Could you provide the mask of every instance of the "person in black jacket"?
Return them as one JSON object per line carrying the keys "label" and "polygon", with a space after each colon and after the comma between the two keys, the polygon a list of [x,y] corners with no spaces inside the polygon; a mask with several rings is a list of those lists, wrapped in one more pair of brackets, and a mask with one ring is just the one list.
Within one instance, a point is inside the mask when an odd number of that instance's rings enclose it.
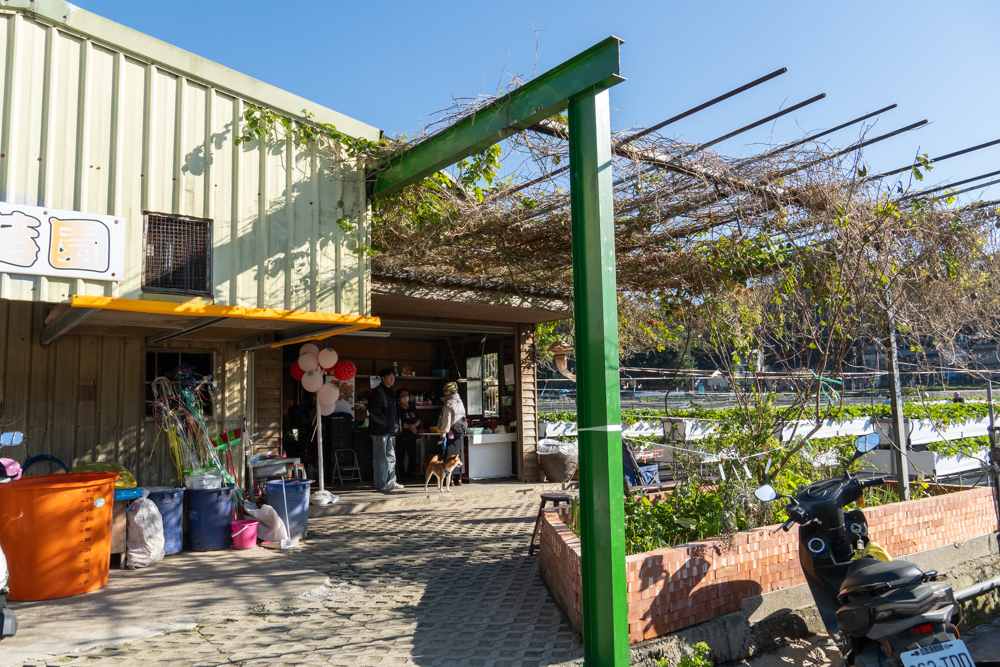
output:
{"label": "person in black jacket", "polygon": [[411,404],[408,389],[402,388],[397,391],[398,401],[398,411],[401,430],[396,439],[397,478],[411,480],[415,477],[417,454],[417,435],[421,422],[418,412],[415,406]]}
{"label": "person in black jacket", "polygon": [[400,429],[397,408],[397,401],[395,393],[391,388],[395,381],[395,374],[391,368],[385,368],[379,374],[381,382],[372,392],[368,402],[369,430],[373,444],[375,464],[375,486],[378,491],[389,492],[405,488],[396,481],[396,473],[395,438]]}

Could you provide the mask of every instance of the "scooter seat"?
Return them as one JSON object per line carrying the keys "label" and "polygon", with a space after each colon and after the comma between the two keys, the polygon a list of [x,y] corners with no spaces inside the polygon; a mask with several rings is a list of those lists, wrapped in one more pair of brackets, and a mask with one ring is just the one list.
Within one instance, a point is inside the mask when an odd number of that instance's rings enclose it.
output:
{"label": "scooter seat", "polygon": [[865,557],[853,561],[848,568],[845,578],[840,588],[839,597],[842,603],[856,595],[863,594],[876,594],[888,589],[897,587],[918,581],[923,574],[922,570],[911,563],[904,561],[891,561],[887,562]]}

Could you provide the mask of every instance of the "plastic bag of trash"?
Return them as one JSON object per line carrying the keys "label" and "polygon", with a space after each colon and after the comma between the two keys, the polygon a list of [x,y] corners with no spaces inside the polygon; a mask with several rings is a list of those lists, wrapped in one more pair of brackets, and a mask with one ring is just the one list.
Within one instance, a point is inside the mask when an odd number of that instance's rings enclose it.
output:
{"label": "plastic bag of trash", "polygon": [[111,462],[97,462],[78,465],[72,469],[72,473],[103,472],[111,472],[118,473],[119,477],[114,484],[114,489],[129,489],[137,487],[137,483],[133,475],[124,467],[117,463]]}
{"label": "plastic bag of trash", "polygon": [[578,444],[576,441],[572,442],[563,442],[552,439],[541,439],[537,446],[537,455],[560,454],[571,456],[578,456]]}
{"label": "plastic bag of trash", "polygon": [[148,567],[162,560],[164,556],[164,534],[162,517],[155,503],[147,498],[149,491],[143,491],[142,496],[132,502],[126,510],[126,556],[123,567],[130,569]]}
{"label": "plastic bag of trash", "polygon": [[184,481],[186,489],[193,490],[199,490],[218,489],[222,488],[223,476],[222,471],[217,468],[211,468],[194,471],[185,471]]}
{"label": "plastic bag of trash", "polygon": [[256,509],[255,505],[250,502],[244,503],[244,511],[246,515],[258,521],[257,534],[258,538],[263,542],[277,542],[289,539],[289,533],[283,521],[274,508],[268,505],[263,505],[260,509]]}

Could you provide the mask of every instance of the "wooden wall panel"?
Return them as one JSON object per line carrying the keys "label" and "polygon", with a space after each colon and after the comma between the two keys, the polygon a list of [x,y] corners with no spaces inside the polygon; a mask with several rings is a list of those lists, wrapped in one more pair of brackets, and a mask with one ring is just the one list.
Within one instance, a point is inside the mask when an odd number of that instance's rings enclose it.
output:
{"label": "wooden wall panel", "polygon": [[[37,343],[48,309],[44,304],[0,300],[0,430],[21,430],[25,436],[25,444],[3,453],[21,462],[40,453],[55,456],[71,467],[93,461],[116,461],[131,471],[142,486],[177,483],[163,437],[145,413],[145,353],[151,349],[185,349],[215,353],[215,377],[219,390],[215,416],[207,423],[210,433],[237,426],[245,401],[242,355],[234,343],[209,343],[169,342],[150,348],[139,338],[76,336],[65,336],[46,348]],[[243,454],[238,451],[234,453],[239,467]]]}
{"label": "wooden wall panel", "polygon": [[518,406],[518,444],[521,456],[520,460],[519,479],[525,482],[533,482],[541,480],[537,455],[537,418],[536,351],[535,324],[520,324],[517,329],[516,340],[517,349],[515,374],[517,382],[515,402]]}
{"label": "wooden wall panel", "polygon": [[282,430],[282,379],[283,375],[282,352],[283,348],[257,350],[255,354],[254,386],[255,414],[257,436],[254,441],[262,445],[266,444],[280,453]]}

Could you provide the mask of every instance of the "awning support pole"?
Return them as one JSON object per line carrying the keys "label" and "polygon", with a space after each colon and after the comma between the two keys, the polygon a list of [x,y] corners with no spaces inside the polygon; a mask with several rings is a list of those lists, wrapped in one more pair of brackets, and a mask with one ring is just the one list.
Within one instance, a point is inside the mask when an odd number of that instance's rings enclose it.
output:
{"label": "awning support pole", "polygon": [[909,440],[904,417],[904,403],[902,393],[899,370],[896,326],[892,311],[887,312],[887,352],[892,425],[893,431],[893,453],[897,483],[898,496],[900,500],[910,500],[909,474],[907,453]]}
{"label": "awning support pole", "polygon": [[577,382],[580,456],[583,637],[586,665],[624,667],[629,664],[627,590],[624,531],[624,506],[615,249],[609,91],[606,87],[595,86],[571,98],[568,105]]}
{"label": "awning support pole", "polygon": [[43,329],[40,335],[40,344],[43,346],[48,346],[99,311],[96,309],[72,309],[65,312],[57,319]]}
{"label": "awning support pole", "polygon": [[319,392],[316,393],[317,439],[317,460],[318,464],[317,477],[319,484],[319,492],[324,492],[324,476],[325,474],[323,452],[323,440],[322,421],[321,406],[319,396]]}

